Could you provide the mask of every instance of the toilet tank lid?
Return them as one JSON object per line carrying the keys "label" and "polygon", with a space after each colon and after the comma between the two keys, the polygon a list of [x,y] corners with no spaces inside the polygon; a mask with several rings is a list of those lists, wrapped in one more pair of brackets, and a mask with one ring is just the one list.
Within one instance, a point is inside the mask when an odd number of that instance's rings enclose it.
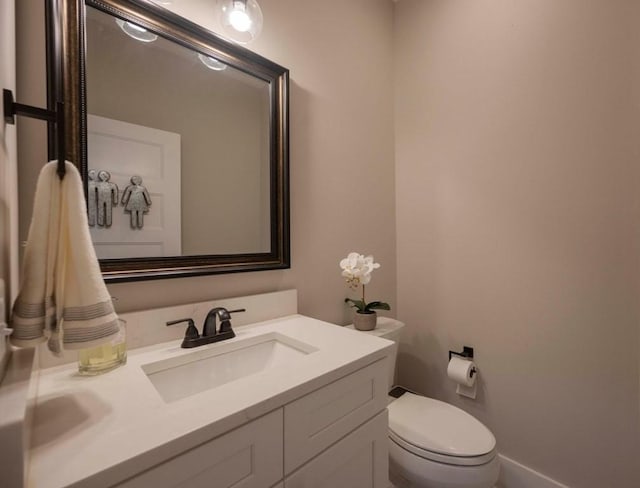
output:
{"label": "toilet tank lid", "polygon": [[433,399],[410,393],[406,393],[388,406],[389,416],[389,427],[392,432],[405,441],[415,446],[425,450],[449,456],[466,457],[482,456],[492,451],[495,447],[496,441],[491,431],[478,420],[466,412],[452,405]]}

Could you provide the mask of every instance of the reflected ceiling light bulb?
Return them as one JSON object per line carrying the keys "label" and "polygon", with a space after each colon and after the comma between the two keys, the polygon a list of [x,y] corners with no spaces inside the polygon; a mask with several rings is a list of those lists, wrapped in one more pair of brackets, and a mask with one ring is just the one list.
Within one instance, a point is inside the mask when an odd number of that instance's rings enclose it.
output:
{"label": "reflected ceiling light bulb", "polygon": [[121,19],[114,19],[121,30],[131,37],[139,41],[146,42],[152,42],[156,40],[158,36],[144,28],[128,21],[125,21]]}
{"label": "reflected ceiling light bulb", "polygon": [[212,70],[219,71],[225,70],[227,67],[227,65],[220,61],[212,57],[199,53],[197,55],[200,61],[208,68]]}
{"label": "reflected ceiling light bulb", "polygon": [[224,33],[227,37],[236,42],[242,44],[246,44],[254,40],[261,32],[263,20],[262,12],[256,0],[221,0],[220,19]]}

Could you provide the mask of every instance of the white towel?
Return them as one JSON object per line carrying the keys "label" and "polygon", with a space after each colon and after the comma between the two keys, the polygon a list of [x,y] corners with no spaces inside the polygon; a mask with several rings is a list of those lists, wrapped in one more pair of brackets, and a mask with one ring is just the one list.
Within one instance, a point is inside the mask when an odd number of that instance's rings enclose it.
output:
{"label": "white towel", "polygon": [[66,162],[66,175],[61,182],[56,172],[57,165],[55,161],[45,165],[40,174],[37,184],[32,218],[24,258],[21,288],[13,308],[12,325],[14,331],[11,337],[12,344],[19,347],[32,347],[46,339],[45,332],[49,335],[48,348],[55,353],[60,353],[60,338],[65,349],[79,349],[92,347],[108,341],[119,332],[118,318],[114,311],[111,299],[103,280],[89,231],[82,183],[79,173],[73,164]]}

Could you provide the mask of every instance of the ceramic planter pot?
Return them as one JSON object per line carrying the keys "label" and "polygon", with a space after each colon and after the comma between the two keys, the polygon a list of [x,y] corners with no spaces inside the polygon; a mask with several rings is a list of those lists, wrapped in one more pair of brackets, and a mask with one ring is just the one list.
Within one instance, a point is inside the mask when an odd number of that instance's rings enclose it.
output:
{"label": "ceramic planter pot", "polygon": [[376,312],[363,313],[356,311],[353,321],[355,329],[365,331],[373,330],[376,326],[377,316]]}

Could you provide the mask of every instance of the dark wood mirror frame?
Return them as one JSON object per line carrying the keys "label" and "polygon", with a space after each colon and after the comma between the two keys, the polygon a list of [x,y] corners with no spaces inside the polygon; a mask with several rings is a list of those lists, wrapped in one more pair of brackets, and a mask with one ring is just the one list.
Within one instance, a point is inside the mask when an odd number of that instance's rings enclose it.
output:
{"label": "dark wood mirror frame", "polygon": [[[104,279],[109,282],[136,281],[202,275],[290,268],[289,209],[289,71],[265,58],[219,37],[210,31],[146,0],[47,0],[47,48],[48,102],[49,108],[55,107],[56,101],[63,101],[65,105],[65,134],[67,159],[78,166],[86,185],[87,175],[87,120],[85,64],[85,4],[117,17],[134,22],[172,41],[198,52],[215,57],[235,68],[269,83],[270,113],[270,189],[271,249],[270,253],[184,256],[153,258],[105,259],[100,261]],[[56,127],[49,124],[49,159],[56,158]]]}

